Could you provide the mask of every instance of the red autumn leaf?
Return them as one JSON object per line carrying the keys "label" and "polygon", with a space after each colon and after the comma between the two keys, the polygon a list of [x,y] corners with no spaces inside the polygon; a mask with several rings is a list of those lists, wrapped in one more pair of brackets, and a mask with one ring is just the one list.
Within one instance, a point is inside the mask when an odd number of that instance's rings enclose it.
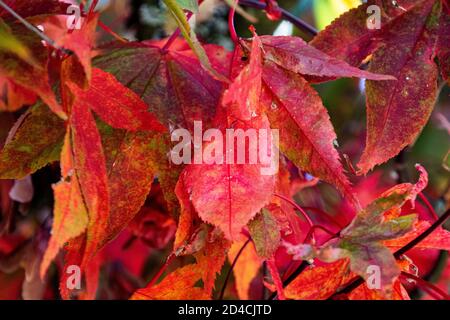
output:
{"label": "red autumn leaf", "polygon": [[[420,249],[437,249],[450,251],[450,232],[442,228],[438,228],[425,239],[415,246],[415,248]],[[399,238],[391,240],[387,240],[382,243],[387,246],[394,249],[398,249],[404,246],[421,234],[430,227],[430,223],[426,221],[419,221],[414,225],[414,229],[410,232]]]}
{"label": "red autumn leaf", "polygon": [[[48,53],[46,48],[42,44],[41,39],[33,33],[21,25],[15,24],[10,26],[12,33],[16,38],[27,46],[33,53],[34,65],[29,64],[13,54],[4,51],[0,51],[0,59],[2,62],[0,65],[0,77],[4,78],[27,91],[21,93],[22,96],[29,96],[30,91],[33,92],[41,98],[43,102],[49,106],[52,111],[65,120],[66,115],[57,101],[55,95],[50,87],[49,78],[47,70]],[[41,79],[37,83],[36,79]]]}
{"label": "red autumn leaf", "polygon": [[[81,101],[98,115],[104,121],[113,127],[132,131],[143,130],[147,130],[164,131],[165,129],[148,110],[147,105],[132,91],[128,89],[116,80],[114,76],[95,67],[92,73],[92,79],[88,89],[84,91],[76,86],[69,83],[70,90],[76,95],[78,100]],[[107,93],[114,92],[116,97],[111,98]]]}
{"label": "red autumn leaf", "polygon": [[98,14],[93,14],[82,21],[81,28],[72,30],[67,28],[67,18],[56,17],[52,17],[46,20],[43,24],[44,29],[46,33],[51,39],[55,39],[56,45],[72,52],[77,59],[70,59],[71,63],[74,64],[69,70],[69,74],[68,78],[75,82],[82,87],[85,88],[89,85],[92,77],[92,70],[91,59],[93,55],[93,49],[95,46],[95,33],[98,21]]}
{"label": "red autumn leaf", "polygon": [[337,138],[327,112],[318,95],[301,76],[281,68],[270,62],[266,62],[263,71],[263,94],[261,100],[272,127],[280,129],[280,149],[291,161],[304,170],[334,185],[346,196],[352,199],[353,195],[348,179],[345,175],[338,153],[335,149],[333,143]]}
{"label": "red autumn leaf", "polygon": [[353,65],[357,66],[372,53],[368,71],[379,73],[389,74],[395,77],[397,81],[367,81],[367,139],[365,149],[358,165],[361,172],[365,174],[375,166],[384,162],[396,155],[405,147],[414,141],[427,122],[435,103],[437,91],[438,68],[433,59],[437,55],[444,79],[448,71],[448,31],[448,8],[445,8],[445,1],[437,0],[429,0],[413,1],[398,1],[398,6],[386,10],[381,28],[377,30],[367,29],[367,7],[378,2],[371,1],[341,16],[311,42],[317,48],[340,59],[344,59]]}
{"label": "red autumn leaf", "polygon": [[[180,177],[183,181],[185,187],[195,209],[201,219],[220,228],[228,239],[236,239],[243,228],[270,199],[274,186],[274,176],[261,174],[266,164],[224,164],[189,164]],[[235,130],[239,128],[244,130],[248,128],[269,130],[268,121],[263,116],[253,118],[243,125],[234,126]],[[219,152],[225,154],[223,145],[217,147]],[[248,198],[254,199],[249,203]],[[234,147],[236,151],[237,143]],[[207,144],[203,147],[206,149]]]}
{"label": "red autumn leaf", "polygon": [[[450,214],[446,207],[448,178],[442,160],[447,152],[446,87],[449,70],[449,3],[445,0],[369,0],[338,18],[309,44],[295,36],[258,35],[252,26],[252,39],[240,39],[233,26],[241,23],[230,9],[228,24],[235,51],[231,52],[217,45],[199,44],[194,33],[194,19],[180,8],[196,8],[201,3],[165,0],[179,27],[168,39],[137,42],[126,39],[158,38],[174,26],[154,14],[159,23],[147,29],[142,9],[133,1],[106,7],[97,0],[80,4],[81,26],[68,26],[78,10],[66,12],[69,4],[54,0],[16,1],[0,1],[0,75],[0,179],[0,223],[0,297],[21,299],[254,299],[269,298],[286,299],[405,300],[425,291],[423,298],[446,299],[447,273],[438,274],[443,262],[443,250],[450,250],[450,236],[444,223]],[[240,5],[264,8],[269,18],[287,19],[297,28],[295,35],[316,34],[314,28],[273,1],[240,1]],[[386,164],[369,178],[346,175],[346,170],[356,175],[353,162],[360,152],[364,131],[360,108],[365,94],[368,107],[367,145],[359,167],[361,174],[396,155],[395,164]],[[214,21],[203,14],[195,18],[204,39],[214,38],[224,44],[227,40],[215,26],[226,22],[221,15],[214,15]],[[417,138],[428,119],[436,99],[437,122],[431,121],[410,152],[396,153]],[[419,182],[404,184],[417,161],[428,164],[429,174],[418,164]],[[312,84],[344,77],[356,77],[364,80],[342,80],[312,87]],[[322,15],[320,6],[313,6],[302,13]],[[377,22],[376,9],[381,9],[380,29],[371,29]],[[17,196],[26,182],[27,201]],[[271,130],[266,142],[257,130]],[[424,275],[437,280],[436,285],[419,277]],[[379,273],[371,274],[368,267],[380,266]],[[18,15],[5,12],[6,2]],[[382,289],[372,289],[374,277]],[[118,41],[97,46],[111,37]],[[183,151],[181,164],[173,157]],[[130,12],[125,26],[123,12]],[[196,133],[193,146],[188,136]],[[53,281],[59,278],[59,293]],[[206,69],[220,72],[212,76]],[[275,33],[283,32],[284,22]],[[268,163],[269,154],[277,159]],[[186,23],[191,17],[192,31]],[[262,155],[267,141],[267,155]],[[350,179],[358,186],[353,190]]]}
{"label": "red autumn leaf", "polygon": [[0,100],[0,111],[8,111],[12,112],[18,110],[25,105],[30,105],[34,104],[37,99],[37,96],[34,92],[14,83],[14,82],[6,78],[0,78],[0,87],[2,91],[6,92],[4,99]]}
{"label": "red autumn leaf", "polygon": [[[358,166],[364,174],[376,165],[384,162],[397,154],[406,146],[412,143],[427,122],[435,103],[437,92],[437,84],[438,70],[433,60],[439,27],[438,21],[442,10],[440,1],[429,1],[412,9],[394,22],[389,29],[385,46],[373,55],[369,69],[374,72],[390,73],[397,78],[397,82],[367,82],[367,124],[368,132],[366,146]],[[398,50],[398,43],[402,43],[403,50]],[[408,34],[401,31],[408,30]]]}
{"label": "red autumn leaf", "polygon": [[403,14],[417,2],[416,0],[403,0],[397,1],[398,7],[393,6],[383,1],[386,5],[380,6],[380,0],[370,0],[365,3],[361,4],[358,8],[352,9],[343,14],[330,25],[318,34],[310,43],[314,47],[334,58],[346,61],[353,66],[358,66],[375,50],[382,44],[378,40],[383,29],[371,29],[367,27],[368,13],[368,7],[372,5],[378,5],[386,13],[382,16],[381,23],[381,27],[384,28],[395,18]]}
{"label": "red autumn leaf", "polygon": [[309,45],[299,37],[282,37],[262,36],[261,40],[265,54],[263,59],[274,63],[283,68],[299,74],[323,77],[356,77],[374,80],[394,80],[395,78],[389,75],[378,74],[369,72],[350,66],[345,62],[337,59],[333,56],[330,56],[315,48]]}
{"label": "red autumn leaf", "polygon": [[[252,42],[250,56],[250,62],[242,69],[229,87],[224,93],[222,102],[225,106],[230,105],[230,115],[246,121],[250,120],[254,114],[260,113],[260,105],[259,101],[261,93],[262,61],[262,45],[257,35],[255,34]],[[234,55],[236,59],[241,60],[238,54],[241,51],[237,47]]]}
{"label": "red autumn leaf", "polygon": [[[148,106],[151,113],[155,114],[159,121],[169,129],[178,127],[192,129],[194,120],[202,120],[205,127],[212,121],[221,94],[222,84],[211,77],[209,73],[202,69],[198,60],[193,52],[185,48],[177,50],[172,49],[165,51],[160,48],[163,43],[147,41],[139,43],[117,44],[104,48],[106,53],[94,60],[96,66],[114,75],[118,80],[136,93]],[[219,71],[224,72],[229,58],[229,53],[219,46],[207,45],[205,49],[214,67],[220,66]]]}
{"label": "red autumn leaf", "polygon": [[102,240],[106,235],[110,207],[109,202],[109,194],[107,173],[104,154],[102,149],[101,138],[93,116],[87,105],[83,101],[76,98],[72,107],[71,117],[70,122],[72,130],[72,150],[74,157],[74,163],[75,171],[79,179],[82,193],[86,202],[89,216],[89,221],[87,231],[87,239],[85,253],[83,260],[83,265],[94,255],[99,248]]}

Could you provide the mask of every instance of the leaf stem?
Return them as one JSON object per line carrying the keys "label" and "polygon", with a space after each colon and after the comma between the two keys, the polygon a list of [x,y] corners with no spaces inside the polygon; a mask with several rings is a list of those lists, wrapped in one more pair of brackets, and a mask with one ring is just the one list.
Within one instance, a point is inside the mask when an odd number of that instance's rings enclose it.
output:
{"label": "leaf stem", "polygon": [[420,192],[418,195],[420,198],[424,203],[429,211],[432,215],[435,220],[438,220],[439,218],[439,217],[435,211],[433,207],[430,203],[426,197],[423,193],[424,192]]}
{"label": "leaf stem", "polygon": [[157,273],[151,280],[147,286],[148,287],[149,287],[153,286],[165,271],[170,264],[174,259],[176,256],[175,254],[171,253],[164,264]]}
{"label": "leaf stem", "polygon": [[314,225],[314,224],[311,219],[305,211],[300,206],[290,199],[280,194],[275,193],[274,196],[284,200],[289,203],[296,209],[301,213],[308,223],[311,229]]}
{"label": "leaf stem", "polygon": [[238,252],[231,265],[229,270],[228,271],[219,295],[219,300],[223,300],[224,295],[229,279],[234,268],[239,258],[246,247],[250,242],[251,239],[249,237]]}
{"label": "leaf stem", "polygon": [[236,46],[239,42],[239,38],[236,31],[234,23],[234,19],[236,8],[237,5],[239,0],[234,0],[234,2],[232,6],[230,6],[230,9],[228,17],[228,25],[231,39],[235,44]]}
{"label": "leaf stem", "polygon": [[[290,12],[280,7],[280,10],[282,14],[282,18],[290,22],[296,26],[298,28],[312,35],[313,36],[317,35],[318,31],[312,26],[306,22],[290,13]],[[242,6],[253,7],[251,8],[261,9],[265,9],[267,6],[267,4],[263,2],[260,2],[256,0],[239,0],[239,4]]]}
{"label": "leaf stem", "polygon": [[417,286],[428,292],[428,293],[436,299],[440,299],[437,297],[431,292],[429,291],[434,291],[440,295],[444,300],[450,300],[450,296],[446,294],[446,293],[436,286],[412,274],[402,271],[401,274],[402,277],[411,279],[417,282]]}

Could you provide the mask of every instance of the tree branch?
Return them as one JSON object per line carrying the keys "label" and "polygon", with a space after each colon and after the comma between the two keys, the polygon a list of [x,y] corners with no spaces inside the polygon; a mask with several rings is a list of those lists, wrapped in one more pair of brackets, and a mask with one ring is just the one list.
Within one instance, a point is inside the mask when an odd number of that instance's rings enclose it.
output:
{"label": "tree branch", "polygon": [[[313,36],[317,35],[318,31],[312,26],[306,22],[299,18],[294,15],[288,11],[280,7],[280,10],[282,14],[282,18],[290,22],[298,28],[312,35]],[[239,0],[239,5],[263,10],[267,7],[266,3],[257,1],[258,0]]]}

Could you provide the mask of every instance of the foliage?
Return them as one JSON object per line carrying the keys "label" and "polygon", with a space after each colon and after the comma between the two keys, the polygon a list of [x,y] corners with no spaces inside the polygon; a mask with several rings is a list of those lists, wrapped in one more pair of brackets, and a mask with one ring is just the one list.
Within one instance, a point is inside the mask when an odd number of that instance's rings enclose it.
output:
{"label": "foliage", "polygon": [[[435,106],[445,128],[439,93],[450,80],[450,7],[447,0],[371,0],[340,15],[308,43],[299,36],[259,35],[252,25],[250,38],[238,38],[233,21],[236,8],[230,7],[229,29],[234,50],[200,41],[188,19],[202,11],[201,1],[165,0],[168,21],[178,26],[169,38],[129,42],[101,22],[105,14],[95,10],[98,0],[88,6],[82,1],[81,28],[67,28],[67,3],[55,0],[23,1],[0,1],[0,85],[2,89],[0,104],[0,194],[2,219],[0,241],[0,276],[1,298],[39,298],[92,299],[97,298],[168,299],[276,298],[281,299],[409,299],[415,287],[405,279],[417,276],[416,264],[432,270],[436,260],[419,252],[450,251],[450,234],[443,225],[449,215],[448,142],[443,145],[444,151],[432,150],[433,161],[421,156],[418,182],[409,184],[412,160],[405,160],[408,147],[428,137],[426,128]],[[354,91],[357,83],[365,85],[356,95],[366,94],[367,130],[356,133],[364,122],[343,100],[348,93],[335,89],[332,99],[325,96],[330,86],[343,84]],[[228,162],[228,154],[239,157],[241,144],[219,143],[219,139],[228,136],[230,129],[242,132],[271,132],[253,146],[249,138],[243,161]],[[183,145],[183,153],[189,152],[188,163],[178,164],[171,160],[176,146],[173,136],[180,129],[195,137],[193,145]],[[242,1],[238,4],[264,10],[272,21],[286,17],[286,12],[273,0],[262,2]],[[368,7],[374,5],[381,9],[381,28],[368,29]],[[81,268],[81,286],[73,289],[69,284],[74,278],[68,270],[75,266]],[[415,284],[433,297],[448,298],[446,293],[432,291],[433,286],[424,281]],[[265,144],[271,160],[265,163],[248,161],[254,152],[261,156]],[[372,266],[379,267],[379,287],[370,286]],[[198,123],[213,136],[195,141]],[[304,31],[315,33],[312,27],[296,17],[293,22]],[[278,159],[276,172],[263,173],[274,157]],[[114,41],[100,42],[99,29],[114,37]],[[448,271],[439,284],[448,287]],[[355,170],[351,162],[363,151]],[[205,153],[217,161],[205,162]],[[338,136],[347,143],[339,148]],[[436,209],[426,198],[435,199]],[[52,285],[58,278],[59,290]],[[360,142],[365,133],[365,148]],[[316,6],[316,15],[324,8]]]}

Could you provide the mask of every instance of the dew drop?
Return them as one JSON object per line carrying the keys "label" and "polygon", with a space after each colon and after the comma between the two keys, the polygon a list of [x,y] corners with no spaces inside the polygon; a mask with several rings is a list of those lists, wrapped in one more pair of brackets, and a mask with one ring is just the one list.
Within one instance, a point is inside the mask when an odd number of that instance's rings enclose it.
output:
{"label": "dew drop", "polygon": [[408,81],[410,80],[410,77],[408,76],[407,75],[405,79]]}
{"label": "dew drop", "polygon": [[335,139],[333,140],[333,144],[337,149],[339,147],[339,143],[338,143],[337,139]]}
{"label": "dew drop", "polygon": [[274,102],[272,102],[271,107],[272,110],[276,110],[278,107],[276,103]]}

